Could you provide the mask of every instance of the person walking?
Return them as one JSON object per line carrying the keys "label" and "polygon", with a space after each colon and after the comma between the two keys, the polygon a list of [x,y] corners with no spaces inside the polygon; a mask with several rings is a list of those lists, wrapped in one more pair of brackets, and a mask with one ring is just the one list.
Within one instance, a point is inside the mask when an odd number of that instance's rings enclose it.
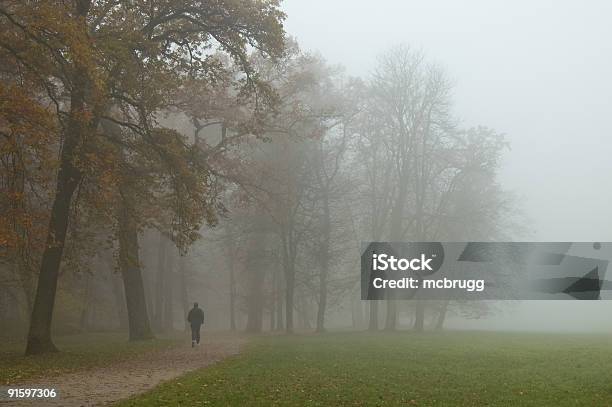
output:
{"label": "person walking", "polygon": [[194,302],[194,306],[189,312],[186,320],[190,323],[192,336],[192,348],[197,344],[198,346],[200,342],[200,329],[204,322],[204,312],[199,306],[197,302]]}

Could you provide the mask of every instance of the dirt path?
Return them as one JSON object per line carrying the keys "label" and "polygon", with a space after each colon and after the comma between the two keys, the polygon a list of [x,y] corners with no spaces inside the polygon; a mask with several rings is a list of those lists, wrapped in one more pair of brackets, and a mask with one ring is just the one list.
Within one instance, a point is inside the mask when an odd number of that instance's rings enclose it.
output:
{"label": "dirt path", "polygon": [[[136,359],[78,372],[59,375],[53,378],[37,379],[30,384],[37,388],[56,388],[60,397],[56,400],[47,399],[34,401],[7,402],[6,399],[0,401],[0,406],[93,406],[106,405],[139,393],[145,392],[163,382],[174,378],[190,371],[210,365],[232,355],[237,354],[244,343],[243,339],[230,336],[203,337],[203,343],[198,347],[192,349],[189,344],[168,350],[150,353]],[[23,383],[18,387],[27,387],[30,383]]]}

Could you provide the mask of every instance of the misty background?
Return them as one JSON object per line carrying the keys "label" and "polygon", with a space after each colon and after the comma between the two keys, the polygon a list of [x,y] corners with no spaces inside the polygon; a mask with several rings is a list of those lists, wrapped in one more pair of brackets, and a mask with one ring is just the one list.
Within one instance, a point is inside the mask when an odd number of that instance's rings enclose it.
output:
{"label": "misty background", "polygon": [[[612,241],[612,219],[609,209],[612,199],[609,177],[612,172],[612,115],[610,102],[612,93],[612,26],[609,22],[612,11],[611,2],[470,0],[464,1],[392,1],[311,0],[307,2],[287,0],[284,4],[287,31],[297,39],[305,50],[318,51],[329,63],[343,65],[349,75],[367,76],[375,66],[377,57],[383,50],[381,44],[406,43],[423,50],[427,57],[442,65],[454,80],[453,97],[456,111],[466,127],[482,123],[506,135],[511,147],[505,154],[500,170],[500,181],[505,188],[516,193],[530,229],[524,239],[538,241]],[[480,329],[571,330],[612,330],[612,306],[607,302],[531,301],[486,319],[461,321],[461,326]]]}
{"label": "misty background", "polygon": [[[612,194],[611,187],[612,4],[608,1],[496,0],[33,0],[1,0],[0,7],[0,377],[6,397],[47,404],[140,406],[161,405],[586,405],[612,405],[609,371],[612,349]],[[410,262],[407,273],[380,269],[384,252]],[[401,286],[417,275],[418,290]]]}
{"label": "misty background", "polygon": [[[118,329],[128,330],[132,341],[187,328],[184,318],[195,300],[206,310],[207,330],[323,332],[329,329],[377,330],[414,329],[480,329],[612,332],[609,301],[476,302],[362,301],[359,294],[359,248],[361,241],[537,241],[612,242],[611,192],[609,186],[612,119],[609,110],[612,87],[610,3],[471,1],[271,1],[212,3],[186,10],[139,8],[133,21],[129,6],[93,2],[94,9],[40,8],[14,1],[0,11],[0,58],[6,61],[0,72],[0,162],[0,330],[28,340],[27,353],[54,351],[50,326],[59,334]],[[220,26],[228,36],[225,40],[203,23],[217,14],[233,16]],[[592,255],[612,261],[612,243]],[[85,49],[87,57],[70,71],[66,67]],[[41,38],[36,42],[22,28],[26,26]],[[152,26],[166,34],[145,35]],[[183,17],[196,25],[184,28]]]}

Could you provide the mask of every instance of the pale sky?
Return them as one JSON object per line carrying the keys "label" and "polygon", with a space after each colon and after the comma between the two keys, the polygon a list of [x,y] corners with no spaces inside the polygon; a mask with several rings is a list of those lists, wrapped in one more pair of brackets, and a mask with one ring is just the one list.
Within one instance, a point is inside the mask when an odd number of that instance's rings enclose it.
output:
{"label": "pale sky", "polygon": [[612,241],[612,38],[612,1],[466,0],[357,1],[353,0],[284,0],[284,8],[288,14],[287,31],[298,39],[304,49],[319,52],[331,63],[344,65],[350,75],[366,76],[375,66],[377,54],[394,45],[404,43],[424,50],[428,57],[444,66],[456,84],[454,95],[457,115],[466,126],[482,124],[506,134],[513,148],[506,155],[502,171],[502,181],[505,187],[521,195],[521,206],[532,221],[533,240],[580,241]]}

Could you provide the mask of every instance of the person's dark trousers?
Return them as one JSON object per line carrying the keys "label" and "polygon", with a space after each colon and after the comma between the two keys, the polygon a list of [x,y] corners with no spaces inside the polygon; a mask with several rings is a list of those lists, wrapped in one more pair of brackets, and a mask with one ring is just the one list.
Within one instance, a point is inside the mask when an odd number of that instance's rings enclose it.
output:
{"label": "person's dark trousers", "polygon": [[191,325],[192,339],[192,343],[195,342],[198,344],[200,343],[200,331],[201,325],[197,324],[199,325]]}

